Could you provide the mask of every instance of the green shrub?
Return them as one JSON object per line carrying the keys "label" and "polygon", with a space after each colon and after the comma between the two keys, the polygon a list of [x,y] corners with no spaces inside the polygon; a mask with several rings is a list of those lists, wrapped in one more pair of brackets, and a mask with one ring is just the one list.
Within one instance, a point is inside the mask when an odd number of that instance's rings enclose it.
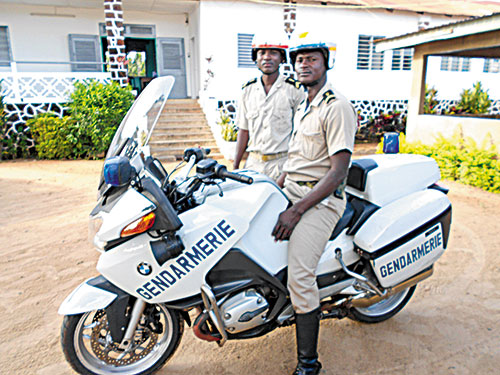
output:
{"label": "green shrub", "polygon": [[[434,144],[430,145],[426,145],[420,142],[407,142],[405,138],[404,134],[400,134],[400,153],[406,153],[426,155],[435,159],[440,169],[442,178],[445,179],[455,180],[465,184],[477,187],[495,193],[500,193],[500,162],[498,153],[495,147],[492,143],[489,147],[486,141],[479,147],[474,140],[462,137],[459,130],[450,138],[446,138],[440,135]],[[377,153],[381,153],[383,145],[381,141],[377,147]]]}
{"label": "green shrub", "polygon": [[51,113],[42,113],[31,119],[26,123],[30,128],[35,141],[35,147],[39,158],[55,159],[66,158],[74,158],[77,156],[74,150],[74,145],[70,142],[69,137],[75,126],[74,120],[68,116],[61,118]]}
{"label": "green shrub", "polygon": [[430,89],[426,83],[425,87],[424,108],[424,114],[434,114],[438,111],[436,111],[436,107],[439,103],[437,99],[437,93],[438,91],[433,87],[431,88]]}
{"label": "green shrub", "polygon": [[455,106],[451,107],[447,114],[481,114],[488,113],[491,105],[488,92],[483,89],[480,80],[474,84],[473,89],[466,89],[462,91],[461,96],[459,103]]}
{"label": "green shrub", "polygon": [[375,117],[370,117],[368,122],[365,124],[360,126],[357,131],[355,137],[359,141],[376,141],[387,132],[393,132],[404,133],[406,128],[406,117],[399,112],[393,112],[395,113],[390,112],[386,114],[382,112]]}
{"label": "green shrub", "polygon": [[72,101],[69,105],[69,112],[75,123],[71,126],[72,131],[68,133],[67,137],[69,141],[73,146],[73,153],[75,157],[83,157],[96,158],[104,155],[110,144],[115,132],[121,121],[134,101],[134,97],[129,88],[122,88],[115,82],[108,84],[103,84],[92,80],[85,83],[76,82],[74,85],[75,89],[71,96]]}
{"label": "green shrub", "polygon": [[221,126],[221,133],[222,137],[225,141],[232,142],[236,141],[237,139],[237,132],[238,130],[234,124],[232,118],[231,118],[226,110],[221,110],[220,112],[220,116],[219,121],[216,122]]}

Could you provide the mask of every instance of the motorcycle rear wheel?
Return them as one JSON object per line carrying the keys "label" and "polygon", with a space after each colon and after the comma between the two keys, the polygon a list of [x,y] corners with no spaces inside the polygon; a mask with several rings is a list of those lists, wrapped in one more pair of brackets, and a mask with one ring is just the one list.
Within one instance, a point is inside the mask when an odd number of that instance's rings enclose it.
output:
{"label": "motorcycle rear wheel", "polygon": [[124,352],[119,349],[119,343],[113,341],[107,327],[107,319],[104,310],[96,310],[77,315],[65,316],[61,331],[61,343],[66,359],[73,369],[79,374],[96,375],[125,374],[129,375],[150,374],[162,367],[173,354],[177,348],[182,337],[184,326],[184,322],[179,313],[160,304],[155,306],[162,332],[156,333],[146,324],[142,324],[147,321],[144,314],[134,336],[135,348],[121,359],[120,355]]}
{"label": "motorcycle rear wheel", "polygon": [[416,285],[406,289],[366,308],[357,307],[353,307],[349,310],[348,317],[352,320],[358,321],[364,323],[378,323],[389,319],[399,312],[408,302],[412,296],[416,288]]}

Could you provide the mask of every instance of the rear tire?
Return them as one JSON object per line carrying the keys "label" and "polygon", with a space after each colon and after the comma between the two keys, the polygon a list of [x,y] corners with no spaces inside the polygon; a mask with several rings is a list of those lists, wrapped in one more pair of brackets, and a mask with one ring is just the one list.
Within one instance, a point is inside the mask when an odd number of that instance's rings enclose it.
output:
{"label": "rear tire", "polygon": [[349,310],[348,317],[349,319],[364,323],[378,323],[389,319],[399,312],[408,302],[411,298],[416,288],[416,285],[406,289],[375,304],[365,308],[357,307],[353,307]]}
{"label": "rear tire", "polygon": [[94,375],[125,374],[129,375],[150,374],[161,368],[173,354],[177,348],[182,337],[184,326],[184,322],[179,313],[160,304],[154,306],[159,317],[157,321],[161,323],[162,328],[159,330],[145,323],[145,315],[143,315],[133,338],[135,347],[130,353],[121,358],[122,351],[118,348],[119,344],[112,340],[107,327],[106,315],[104,310],[95,310],[83,314],[64,316],[61,332],[61,344],[66,359],[73,369],[79,374]]}

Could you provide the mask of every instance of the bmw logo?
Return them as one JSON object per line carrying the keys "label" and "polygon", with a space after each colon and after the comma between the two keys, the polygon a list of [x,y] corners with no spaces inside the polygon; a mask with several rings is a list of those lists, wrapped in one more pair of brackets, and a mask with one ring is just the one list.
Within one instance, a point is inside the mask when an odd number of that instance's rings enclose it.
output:
{"label": "bmw logo", "polygon": [[152,272],[152,268],[150,264],[146,262],[141,262],[137,267],[137,271],[142,275],[146,276],[151,274]]}

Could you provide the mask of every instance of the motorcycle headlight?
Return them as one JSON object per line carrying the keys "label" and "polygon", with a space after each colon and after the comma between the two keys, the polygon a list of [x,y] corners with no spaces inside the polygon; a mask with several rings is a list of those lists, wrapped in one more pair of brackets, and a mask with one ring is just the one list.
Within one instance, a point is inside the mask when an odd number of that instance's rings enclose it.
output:
{"label": "motorcycle headlight", "polygon": [[102,226],[103,222],[103,218],[97,215],[96,216],[92,216],[89,218],[88,233],[88,239],[90,243],[98,248],[98,249],[103,250],[106,243],[103,241],[99,241],[97,234]]}

